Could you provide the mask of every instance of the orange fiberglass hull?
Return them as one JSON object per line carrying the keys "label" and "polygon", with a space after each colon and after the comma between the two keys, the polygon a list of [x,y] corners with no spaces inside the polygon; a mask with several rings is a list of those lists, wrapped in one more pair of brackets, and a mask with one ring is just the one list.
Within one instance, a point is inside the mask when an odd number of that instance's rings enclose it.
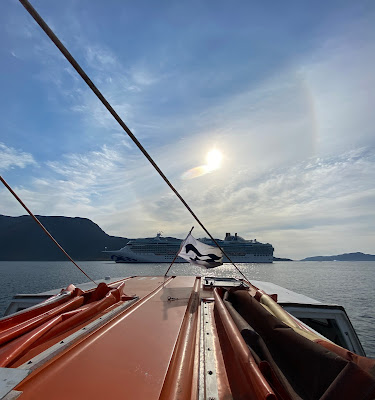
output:
{"label": "orange fiberglass hull", "polygon": [[22,376],[0,390],[0,398],[39,399],[106,399],[110,398],[133,399],[322,399],[372,399],[375,395],[374,360],[356,355],[318,336],[283,310],[272,298],[256,288],[241,283],[232,289],[223,282],[219,285],[206,285],[204,279],[192,277],[132,277],[108,285],[101,283],[96,289],[85,292],[71,286],[60,296],[32,308],[0,320],[0,371]]}

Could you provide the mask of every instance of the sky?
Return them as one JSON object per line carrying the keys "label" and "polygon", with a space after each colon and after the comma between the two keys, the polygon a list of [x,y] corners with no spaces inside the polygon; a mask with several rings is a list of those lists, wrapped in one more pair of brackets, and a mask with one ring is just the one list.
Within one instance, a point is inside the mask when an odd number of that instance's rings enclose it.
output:
{"label": "sky", "polygon": [[[59,37],[214,237],[223,238],[226,232],[273,244],[276,256],[297,259],[317,255],[331,255],[358,251],[375,255],[375,4],[372,0],[292,1],[189,1],[67,0],[63,2],[32,0],[32,4]],[[196,238],[206,235],[126,134],[28,14],[17,0],[4,0],[0,7],[0,174],[35,214],[90,218],[110,235],[132,238],[154,236],[157,232],[183,239],[193,225]],[[0,215],[18,216],[26,213],[5,188],[0,187]]]}

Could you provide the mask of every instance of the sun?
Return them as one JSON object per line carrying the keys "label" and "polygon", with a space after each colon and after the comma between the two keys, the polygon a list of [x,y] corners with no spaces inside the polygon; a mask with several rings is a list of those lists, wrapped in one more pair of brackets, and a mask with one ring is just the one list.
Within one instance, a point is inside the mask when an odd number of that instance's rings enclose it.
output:
{"label": "sun", "polygon": [[220,168],[223,156],[222,155],[221,151],[220,151],[216,149],[213,149],[208,152],[206,157],[207,167],[210,172]]}
{"label": "sun", "polygon": [[207,153],[206,158],[206,164],[195,167],[190,169],[182,174],[181,179],[194,179],[212,172],[220,168],[222,161],[223,157],[222,153],[218,149],[214,148]]}

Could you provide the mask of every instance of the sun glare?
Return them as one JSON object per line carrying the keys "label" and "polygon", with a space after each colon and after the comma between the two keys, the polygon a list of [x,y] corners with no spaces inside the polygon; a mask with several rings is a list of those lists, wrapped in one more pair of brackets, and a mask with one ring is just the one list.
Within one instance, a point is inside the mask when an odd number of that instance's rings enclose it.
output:
{"label": "sun glare", "polygon": [[219,150],[215,149],[212,149],[214,150],[209,151],[206,157],[207,166],[210,172],[217,169],[220,168],[222,159],[222,154]]}
{"label": "sun glare", "polygon": [[216,149],[212,149],[207,153],[206,160],[206,164],[190,169],[182,174],[182,179],[193,179],[207,174],[211,172],[220,168],[223,156],[221,152]]}

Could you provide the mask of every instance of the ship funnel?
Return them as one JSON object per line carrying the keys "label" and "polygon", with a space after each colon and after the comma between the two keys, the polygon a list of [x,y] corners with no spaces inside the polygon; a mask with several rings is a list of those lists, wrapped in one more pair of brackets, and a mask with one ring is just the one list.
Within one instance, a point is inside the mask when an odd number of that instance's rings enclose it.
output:
{"label": "ship funnel", "polygon": [[230,236],[230,233],[226,233],[225,238],[226,236],[226,238]]}

